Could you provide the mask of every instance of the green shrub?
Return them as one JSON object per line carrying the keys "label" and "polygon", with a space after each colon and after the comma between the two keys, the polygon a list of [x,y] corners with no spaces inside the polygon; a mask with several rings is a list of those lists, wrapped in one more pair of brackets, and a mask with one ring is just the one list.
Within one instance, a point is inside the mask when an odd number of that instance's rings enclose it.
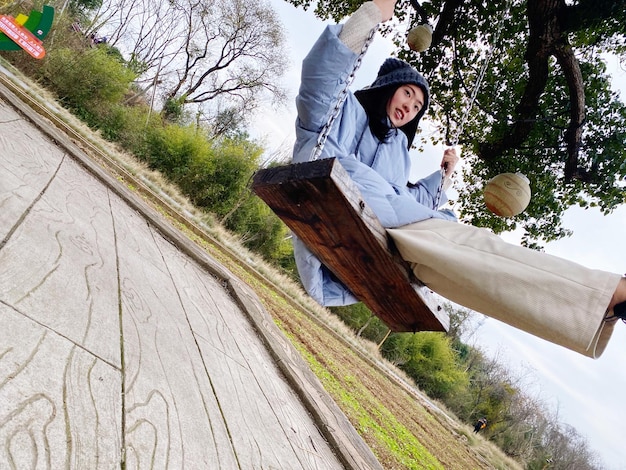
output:
{"label": "green shrub", "polygon": [[[190,152],[186,170],[177,181],[182,191],[199,207],[205,208],[216,214],[221,221],[227,224],[234,211],[245,203],[249,196],[247,188],[248,181],[258,166],[258,162],[262,149],[257,145],[244,138],[214,140],[209,144],[201,133],[196,133],[195,138],[204,143],[201,151],[196,147]],[[191,150],[190,146],[186,148]]]}
{"label": "green shrub", "polygon": [[450,345],[450,339],[441,333],[429,332],[421,332],[416,334],[406,333],[392,335],[383,345],[381,349],[385,357],[399,365],[418,385],[423,391],[433,398],[444,399],[467,386],[468,382],[467,374],[457,364],[456,356]]}
{"label": "green shrub", "polygon": [[176,98],[174,97],[170,97],[166,99],[163,105],[162,114],[163,118],[169,122],[174,123],[180,123],[183,121],[184,113],[184,103],[186,96]]}
{"label": "green shrub", "polygon": [[102,108],[107,109],[111,106],[120,102],[129,86],[136,76],[116,58],[108,54],[106,48],[96,48],[79,51],[67,48],[52,49],[49,53],[43,71],[45,80],[52,89],[63,101],[82,115],[93,119]]}
{"label": "green shrub", "polygon": [[151,135],[155,133],[155,129],[162,128],[161,120],[158,114],[150,113],[148,106],[126,106],[122,104],[115,104],[107,109],[102,109],[97,117],[98,125],[104,137],[109,140],[117,142],[126,150],[144,161],[148,152],[148,146],[147,135]]}
{"label": "green shrub", "polygon": [[291,242],[287,239],[288,229],[262,200],[248,192],[249,195],[229,216],[224,222],[226,227],[241,236],[244,244],[247,248],[263,256],[266,260],[274,262],[285,269],[287,273],[295,277],[296,271]]}
{"label": "green shrub", "polygon": [[345,323],[356,332],[361,331],[361,336],[376,343],[380,343],[386,336],[388,329],[384,322],[377,317],[373,315],[371,311],[361,302],[356,304],[339,307],[332,307],[331,311],[340,317],[344,323]]}
{"label": "green shrub", "polygon": [[[166,126],[151,127],[148,133],[145,159],[153,169],[159,170],[172,181],[178,184],[186,195],[194,202],[195,196],[189,187],[183,187],[181,182],[188,174],[201,168],[208,173],[212,172],[213,159],[209,157],[212,152],[210,143],[196,132],[195,128],[175,125],[164,125]],[[210,185],[210,180],[206,179],[201,183]]]}

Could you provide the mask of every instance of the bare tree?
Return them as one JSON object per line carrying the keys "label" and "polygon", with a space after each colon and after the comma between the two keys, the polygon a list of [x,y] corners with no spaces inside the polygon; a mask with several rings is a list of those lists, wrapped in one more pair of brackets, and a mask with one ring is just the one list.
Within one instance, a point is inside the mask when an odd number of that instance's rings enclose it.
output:
{"label": "bare tree", "polygon": [[165,3],[154,0],[104,0],[101,8],[94,13],[91,30],[109,36],[109,43],[119,48],[133,66],[141,75],[139,80],[145,84],[144,90],[156,86],[164,98],[181,106],[192,104],[202,108],[202,114],[213,117],[223,112],[225,100],[230,108],[240,114],[255,109],[262,97],[267,96],[280,103],[285,99],[284,91],[280,85],[280,79],[287,65],[287,54],[285,50],[285,36],[277,15],[264,0],[171,0]]}
{"label": "bare tree", "polygon": [[150,84],[157,82],[155,78],[159,76],[161,70],[167,70],[175,60],[181,49],[181,38],[183,31],[184,18],[182,12],[178,9],[172,8],[169,2],[164,3],[157,0],[104,0],[98,10],[93,13],[89,32],[99,31],[103,35],[107,36],[109,44],[120,49],[130,64],[141,76],[141,81]]}
{"label": "bare tree", "polygon": [[588,444],[584,437],[573,427],[569,425],[556,422],[552,422],[544,436],[544,444],[551,456],[551,464],[549,468],[559,470],[568,470],[572,469],[581,470],[595,470],[601,468],[601,463],[597,455],[590,449]]}
{"label": "bare tree", "polygon": [[175,8],[180,9],[185,17],[184,45],[178,58],[179,62],[167,78],[167,99],[180,99],[182,103],[204,103],[219,97],[227,96],[246,108],[255,106],[259,92],[268,91],[275,99],[282,100],[285,94],[277,83],[287,64],[287,57],[284,48],[284,33],[275,12],[261,0],[176,0]]}

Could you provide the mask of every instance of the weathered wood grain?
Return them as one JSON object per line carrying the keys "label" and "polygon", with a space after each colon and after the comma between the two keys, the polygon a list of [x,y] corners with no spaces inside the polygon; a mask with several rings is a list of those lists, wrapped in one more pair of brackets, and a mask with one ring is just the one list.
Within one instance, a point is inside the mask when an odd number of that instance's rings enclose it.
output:
{"label": "weathered wood grain", "polygon": [[197,374],[195,364],[201,360],[181,307],[181,301],[173,285],[171,276],[154,239],[155,235],[139,215],[118,202],[114,202],[115,229],[120,265],[119,270],[120,280],[124,353],[127,464],[132,468],[149,465],[155,468],[209,467],[217,463],[217,450],[215,446],[207,407],[218,405],[205,402],[205,397],[210,395],[210,384],[206,373]]}
{"label": "weathered wood grain", "polygon": [[63,157],[63,153],[37,138],[39,131],[22,117],[12,108],[0,99],[0,148],[2,152],[12,156],[14,158],[0,158],[0,243],[4,240],[27,208],[36,200],[41,192],[53,177]]}
{"label": "weathered wood grain", "polygon": [[[203,466],[218,463],[220,468],[285,468],[285,462],[289,462],[288,468],[340,468],[339,464],[295,395],[278,372],[254,331],[220,283],[197,266],[148,226],[144,220],[122,206],[114,205],[120,267],[125,359],[128,463],[135,457],[139,463],[154,454],[154,460],[177,468],[182,463],[179,459],[184,455],[186,464]],[[313,440],[317,441],[320,452],[315,451]]]}
{"label": "weathered wood grain", "polygon": [[[188,320],[201,353],[204,365],[210,377],[214,393],[218,397],[223,416],[232,436],[233,445],[242,468],[257,468],[263,464],[280,468],[281,462],[290,462],[291,468],[332,468],[338,464],[319,431],[311,420],[308,412],[275,365],[273,359],[259,338],[257,333],[241,310],[229,295],[225,295],[224,286],[179,252],[160,241],[159,245],[171,270],[177,274],[174,278],[178,292],[185,292],[180,297]],[[263,455],[260,449],[272,447],[272,442],[285,442],[282,446],[274,446],[274,456]]]}
{"label": "weathered wood grain", "polygon": [[104,468],[118,468],[121,460],[121,372],[64,337],[30,319],[24,314],[0,302],[0,316],[2,327],[0,331],[0,469]]}
{"label": "weathered wood grain", "polygon": [[394,331],[446,331],[449,324],[447,316],[437,303],[429,290],[416,281],[408,264],[401,259],[390,242],[384,229],[373,212],[367,205],[347,173],[336,159],[324,159],[315,161],[261,170],[254,177],[252,188],[283,221],[338,278],[364,303]]}
{"label": "weathered wood grain", "polygon": [[119,368],[121,364],[119,339],[118,290],[114,239],[107,191],[72,160],[67,157],[46,191],[26,215],[0,253],[0,296],[5,302],[80,345]]}

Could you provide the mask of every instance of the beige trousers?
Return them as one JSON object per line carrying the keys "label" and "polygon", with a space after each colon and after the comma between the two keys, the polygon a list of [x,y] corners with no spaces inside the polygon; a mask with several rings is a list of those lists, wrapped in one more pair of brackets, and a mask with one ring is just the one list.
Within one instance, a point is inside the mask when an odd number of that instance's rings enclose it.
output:
{"label": "beige trousers", "polygon": [[605,322],[606,310],[620,279],[620,275],[587,268],[570,261],[505,242],[489,230],[437,219],[430,219],[388,230],[403,258],[412,264],[415,275],[434,292],[458,304],[499,320],[522,330],[590,357],[597,358],[602,354],[612,333],[615,322]]}

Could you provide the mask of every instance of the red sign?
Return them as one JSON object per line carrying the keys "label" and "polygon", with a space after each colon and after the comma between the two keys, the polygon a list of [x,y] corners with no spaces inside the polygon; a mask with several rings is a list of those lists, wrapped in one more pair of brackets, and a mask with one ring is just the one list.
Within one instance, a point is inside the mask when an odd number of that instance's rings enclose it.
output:
{"label": "red sign", "polygon": [[4,15],[0,15],[0,31],[7,35],[12,40],[33,57],[37,59],[43,58],[45,54],[45,49],[41,46],[42,42],[29,31],[18,23],[10,16]]}

